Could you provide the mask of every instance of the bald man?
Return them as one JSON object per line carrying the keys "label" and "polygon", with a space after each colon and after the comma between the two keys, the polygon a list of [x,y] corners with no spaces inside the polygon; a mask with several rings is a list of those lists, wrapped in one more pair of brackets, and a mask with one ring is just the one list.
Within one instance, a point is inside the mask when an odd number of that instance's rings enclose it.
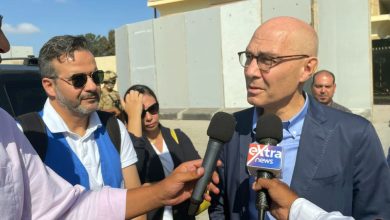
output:
{"label": "bald man", "polygon": [[312,94],[317,101],[321,103],[329,106],[336,109],[347,112],[351,112],[349,109],[333,101],[333,96],[336,90],[336,88],[335,77],[333,73],[327,70],[323,70],[316,72],[313,76],[313,78],[311,88]]}
{"label": "bald man", "polygon": [[[237,121],[236,129],[232,139],[224,146],[220,156],[223,166],[217,170],[221,179],[219,187],[221,193],[213,198],[209,211],[210,219],[258,219],[258,212],[255,207],[256,193],[251,187],[256,178],[249,176],[246,166],[249,144],[255,142],[254,129],[259,118],[270,113],[277,115],[283,121],[283,139],[279,144],[283,149],[282,181],[288,185],[297,195],[310,201],[327,212],[336,212],[359,219],[390,219],[390,173],[380,141],[371,123],[362,117],[329,108],[317,102],[303,90],[304,82],[310,79],[318,64],[317,52],[318,48],[318,39],[315,30],[305,22],[291,17],[277,17],[264,22],[254,33],[245,51],[239,53],[239,60],[244,69],[247,92],[247,102],[254,106],[234,114]],[[274,219],[268,212],[266,219]]]}

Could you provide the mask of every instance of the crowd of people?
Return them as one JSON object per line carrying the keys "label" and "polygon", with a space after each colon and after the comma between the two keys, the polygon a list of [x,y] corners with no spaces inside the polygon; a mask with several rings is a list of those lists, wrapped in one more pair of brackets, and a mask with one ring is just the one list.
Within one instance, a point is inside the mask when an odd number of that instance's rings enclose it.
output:
{"label": "crowd of people", "polygon": [[[47,95],[47,100],[40,112],[26,114],[14,120],[4,110],[0,110],[0,169],[0,212],[5,219],[122,219],[126,218],[145,219],[196,219],[188,213],[189,198],[196,182],[203,174],[202,161],[190,139],[182,130],[164,127],[159,120],[159,103],[155,92],[146,85],[131,85],[121,99],[114,88],[117,76],[113,71],[100,71],[84,37],[65,35],[52,37],[39,51],[39,65],[43,87]],[[239,60],[244,69],[247,92],[247,100],[253,107],[234,113],[237,124],[232,139],[223,147],[216,170],[203,198],[212,203],[208,210],[210,219],[257,219],[258,215],[255,205],[257,190],[267,189],[272,202],[266,219],[341,219],[390,219],[390,171],[379,139],[371,123],[332,100],[336,87],[334,74],[326,69],[315,73],[318,63],[318,38],[316,32],[309,24],[293,17],[276,17],[265,22],[256,29],[246,49],[239,53]],[[283,122],[283,138],[280,144],[284,152],[284,165],[282,169],[282,178],[266,179],[249,176],[246,165],[249,144],[255,142],[256,123],[264,114],[276,114]],[[8,52],[10,45],[0,27],[0,52]],[[312,96],[303,90],[304,83],[312,78]],[[33,136],[26,132],[31,130],[36,131]]]}

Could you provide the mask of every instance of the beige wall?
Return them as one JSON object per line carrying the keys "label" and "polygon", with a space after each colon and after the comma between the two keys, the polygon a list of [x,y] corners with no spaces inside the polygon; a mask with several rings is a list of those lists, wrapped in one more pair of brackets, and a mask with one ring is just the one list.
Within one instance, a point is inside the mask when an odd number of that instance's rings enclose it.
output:
{"label": "beige wall", "polygon": [[98,69],[105,71],[110,70],[116,72],[116,56],[107,56],[103,57],[95,57]]}
{"label": "beige wall", "polygon": [[148,4],[147,2],[148,7],[152,7],[156,8],[159,12],[161,17],[162,16],[170,15],[172,14],[185,12],[200,9],[207,8],[213,6],[213,5],[222,4],[234,1],[239,1],[237,0],[148,0]]}

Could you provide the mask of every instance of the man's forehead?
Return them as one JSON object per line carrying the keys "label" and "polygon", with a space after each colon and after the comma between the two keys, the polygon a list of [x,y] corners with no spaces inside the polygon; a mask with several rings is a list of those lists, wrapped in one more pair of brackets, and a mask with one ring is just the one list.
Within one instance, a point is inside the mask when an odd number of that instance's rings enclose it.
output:
{"label": "man's forehead", "polygon": [[247,47],[247,51],[252,53],[256,55],[259,54],[275,55],[279,55],[285,53],[294,52],[291,48],[292,45],[288,44],[288,38],[285,33],[281,34],[262,34],[262,32],[258,32],[260,33],[254,34]]}
{"label": "man's forehead", "polygon": [[273,41],[269,40],[260,40],[256,41],[251,41],[248,45],[246,49],[246,51],[251,53],[255,55],[263,54],[270,55],[274,55],[278,54],[279,50],[279,48],[275,45]]}
{"label": "man's forehead", "polygon": [[328,74],[330,73],[324,72],[320,72],[322,73],[318,73],[316,77],[316,79],[321,80],[329,80],[333,81],[333,79],[332,75]]}
{"label": "man's forehead", "polygon": [[316,85],[333,85],[333,81],[331,77],[325,76],[324,77],[320,76],[318,77],[316,77],[315,82]]}

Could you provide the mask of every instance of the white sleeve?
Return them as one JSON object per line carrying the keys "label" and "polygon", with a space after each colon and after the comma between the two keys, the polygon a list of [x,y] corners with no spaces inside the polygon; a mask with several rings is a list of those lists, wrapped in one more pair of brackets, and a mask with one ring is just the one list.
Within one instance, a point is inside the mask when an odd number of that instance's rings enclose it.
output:
{"label": "white sleeve", "polygon": [[136,153],[132,142],[130,138],[130,136],[124,124],[119,120],[118,119],[119,129],[120,127],[121,143],[121,149],[120,153],[121,165],[122,169],[129,166],[134,164],[138,161]]}
{"label": "white sleeve", "polygon": [[344,216],[339,212],[327,212],[322,209],[309,201],[303,198],[297,198],[299,199],[295,200],[291,207],[289,215],[289,219],[292,220],[354,220],[354,218],[352,217]]}

